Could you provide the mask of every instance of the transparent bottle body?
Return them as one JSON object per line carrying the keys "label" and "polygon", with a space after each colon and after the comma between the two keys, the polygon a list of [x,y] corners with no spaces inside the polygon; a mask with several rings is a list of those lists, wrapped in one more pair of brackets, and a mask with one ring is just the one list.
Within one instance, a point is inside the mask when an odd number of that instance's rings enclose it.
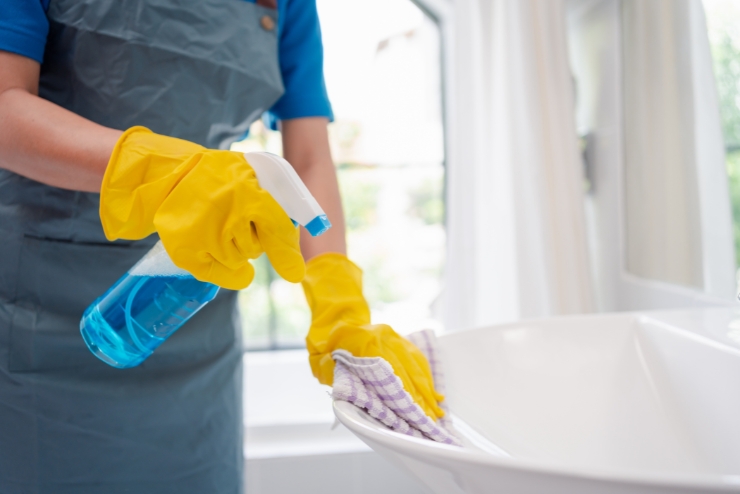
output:
{"label": "transparent bottle body", "polygon": [[152,354],[154,350],[205,305],[216,296],[219,288],[215,285],[197,280],[191,275],[173,264],[160,241],[133,267],[102,295],[87,308],[80,323],[81,334],[89,349],[101,360],[114,367],[125,368],[137,366]]}

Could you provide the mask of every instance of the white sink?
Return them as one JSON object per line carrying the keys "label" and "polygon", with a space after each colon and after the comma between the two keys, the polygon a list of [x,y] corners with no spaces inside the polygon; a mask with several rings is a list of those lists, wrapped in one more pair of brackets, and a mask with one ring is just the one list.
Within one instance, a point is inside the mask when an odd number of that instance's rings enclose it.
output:
{"label": "white sink", "polygon": [[442,336],[439,341],[447,378],[447,395],[455,422],[465,439],[465,447],[458,448],[391,432],[359,409],[344,402],[335,402],[334,409],[339,420],[376,451],[411,473],[435,493],[679,493],[740,492],[740,311],[729,309],[698,310],[553,318],[485,328]]}

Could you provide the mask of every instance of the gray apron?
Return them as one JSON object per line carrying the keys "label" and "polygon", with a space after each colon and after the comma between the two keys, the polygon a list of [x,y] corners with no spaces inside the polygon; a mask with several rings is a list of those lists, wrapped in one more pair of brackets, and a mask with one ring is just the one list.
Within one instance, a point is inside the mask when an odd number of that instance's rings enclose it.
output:
{"label": "gray apron", "polygon": [[[243,468],[241,351],[235,293],[226,290],[181,328],[139,367],[122,370],[106,366],[88,351],[79,333],[79,320],[85,308],[133,265],[157,240],[107,243],[98,217],[99,195],[53,188],[0,169],[0,493],[106,493],[241,493]],[[39,95],[100,124],[120,129],[136,125],[212,147],[226,147],[283,93],[277,55],[276,10],[238,0],[52,0],[48,13],[51,23]]]}

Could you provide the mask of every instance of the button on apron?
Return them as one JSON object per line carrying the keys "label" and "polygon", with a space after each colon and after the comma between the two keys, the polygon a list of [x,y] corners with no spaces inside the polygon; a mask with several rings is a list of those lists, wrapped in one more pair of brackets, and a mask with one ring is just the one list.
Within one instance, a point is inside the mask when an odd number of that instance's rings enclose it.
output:
{"label": "button on apron", "polygon": [[269,15],[265,15],[260,19],[260,23],[263,29],[267,31],[271,31],[273,30],[275,26],[275,22],[272,17],[269,16]]}

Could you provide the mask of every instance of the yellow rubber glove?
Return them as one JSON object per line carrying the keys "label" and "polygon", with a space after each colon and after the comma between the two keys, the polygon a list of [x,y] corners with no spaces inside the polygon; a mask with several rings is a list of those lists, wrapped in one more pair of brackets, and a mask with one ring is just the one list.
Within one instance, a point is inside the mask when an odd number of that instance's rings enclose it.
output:
{"label": "yellow rubber glove", "polygon": [[312,323],[306,339],[310,363],[314,375],[322,384],[333,385],[334,363],[330,353],[337,349],[345,349],[357,357],[381,357],[388,361],[403,383],[404,387],[429,416],[436,419],[445,414],[438,404],[444,397],[435,391],[430,366],[422,352],[408,340],[399,335],[388,325],[370,325],[370,311],[362,293],[362,271],[344,255],[335,253],[326,253],[311,259],[306,265],[306,275],[302,283],[306,297],[312,313]]}
{"label": "yellow rubber glove", "polygon": [[241,153],[219,150],[210,150],[190,142],[156,134],[143,127],[132,127],[120,137],[111,156],[101,187],[100,215],[106,237],[110,240],[121,239],[137,240],[158,231],[164,246],[175,265],[189,272],[198,279],[231,289],[242,289],[250,284],[255,272],[249,261],[266,253],[276,271],[288,281],[297,282],[304,278],[305,266],[299,245],[299,232],[279,205],[268,192],[260,188],[254,171]]}

